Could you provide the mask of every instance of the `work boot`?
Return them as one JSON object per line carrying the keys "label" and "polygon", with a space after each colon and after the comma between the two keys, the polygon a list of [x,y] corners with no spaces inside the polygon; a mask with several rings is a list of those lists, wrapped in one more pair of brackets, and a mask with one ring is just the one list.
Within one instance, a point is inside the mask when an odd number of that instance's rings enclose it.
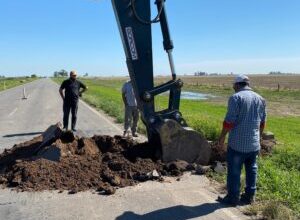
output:
{"label": "work boot", "polygon": [[73,129],[72,127],[72,131],[75,132],[78,130],[74,128]]}
{"label": "work boot", "polygon": [[240,202],[244,205],[249,205],[254,203],[255,201],[255,197],[254,195],[250,195],[245,193],[244,192],[241,196]]}
{"label": "work boot", "polygon": [[217,200],[217,201],[226,205],[235,207],[236,206],[239,204],[239,198],[237,197],[232,197],[228,195],[226,195],[226,196],[222,198],[222,197],[219,196]]}

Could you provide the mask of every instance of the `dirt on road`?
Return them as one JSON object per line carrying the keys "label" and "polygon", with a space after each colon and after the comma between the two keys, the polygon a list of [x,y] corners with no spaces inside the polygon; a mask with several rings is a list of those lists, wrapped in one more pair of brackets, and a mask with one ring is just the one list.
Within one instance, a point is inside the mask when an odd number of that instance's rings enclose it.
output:
{"label": "dirt on road", "polygon": [[71,132],[64,133],[59,131],[60,134],[53,138],[47,146],[40,147],[43,142],[43,137],[40,136],[30,141],[17,145],[0,155],[0,184],[8,187],[12,187],[20,191],[67,190],[71,193],[92,189],[105,194],[113,194],[116,188],[134,185],[139,182],[150,180],[162,180],[162,176],[180,176],[184,171],[194,169],[194,166],[183,161],[176,161],[168,163],[163,163],[159,160],[155,160],[155,149],[147,143],[138,144],[131,139],[127,139],[120,136],[111,137],[109,136],[95,136],[91,138],[87,138],[74,136]]}
{"label": "dirt on road", "polygon": [[[157,148],[147,143],[138,143],[130,139],[119,136],[112,137],[108,136],[96,136],[89,138],[75,136],[70,132],[62,132],[59,126],[51,126],[44,134],[29,141],[15,146],[0,155],[0,184],[7,187],[11,187],[20,191],[30,191],[57,190],[61,192],[66,190],[70,193],[74,193],[92,189],[104,194],[113,194],[117,188],[134,185],[135,183],[151,180],[163,181],[163,176],[180,176],[186,171],[197,170],[199,165],[195,164],[190,164],[184,161],[176,161],[164,163],[156,158]],[[211,162],[216,161],[225,161],[226,157],[226,151],[218,149],[219,148],[212,144],[212,155]]]}

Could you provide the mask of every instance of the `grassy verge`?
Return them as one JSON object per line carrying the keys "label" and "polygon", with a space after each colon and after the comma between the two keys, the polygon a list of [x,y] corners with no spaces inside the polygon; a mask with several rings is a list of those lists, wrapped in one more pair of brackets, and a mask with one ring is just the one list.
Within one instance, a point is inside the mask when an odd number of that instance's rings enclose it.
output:
{"label": "grassy verge", "polygon": [[[296,214],[300,214],[300,125],[300,117],[282,117],[274,115],[268,116],[267,130],[274,132],[278,142],[278,144],[272,156],[259,159],[258,199],[261,201],[268,201],[277,202],[291,208]],[[221,126],[226,110],[226,106],[222,104],[217,105],[209,102],[200,101],[182,100],[181,105],[181,111],[191,127],[202,133],[210,140],[216,140],[220,132]],[[89,88],[88,92],[84,95],[83,99],[92,105],[103,110],[110,115],[116,118],[117,123],[123,122],[123,105],[120,91],[123,80],[115,80],[83,79],[82,81],[87,84]],[[156,103],[158,109],[166,106],[167,98],[162,96],[157,98]],[[220,181],[224,181],[226,176],[213,176]],[[60,84],[63,79],[53,79]],[[144,129],[140,123],[139,129]],[[289,100],[294,98],[287,95]],[[271,97],[275,98],[273,93]],[[229,95],[229,91],[225,94]]]}
{"label": "grassy verge", "polygon": [[34,81],[34,80],[38,78],[34,78],[19,77],[15,77],[17,78],[11,77],[7,78],[1,78],[0,81],[0,91],[1,91],[15,87],[20,85]]}

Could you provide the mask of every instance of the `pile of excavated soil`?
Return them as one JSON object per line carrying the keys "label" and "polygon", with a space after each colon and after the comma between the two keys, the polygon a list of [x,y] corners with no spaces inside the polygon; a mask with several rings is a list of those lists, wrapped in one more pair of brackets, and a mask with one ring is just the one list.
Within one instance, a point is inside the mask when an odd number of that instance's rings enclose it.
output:
{"label": "pile of excavated soil", "polygon": [[[184,161],[176,161],[164,163],[156,158],[157,148],[147,143],[139,144],[130,139],[119,136],[112,137],[108,136],[96,136],[89,138],[75,136],[70,132],[63,133],[59,125],[49,127],[44,134],[31,140],[4,151],[0,156],[0,184],[7,187],[11,187],[20,191],[66,190],[70,193],[92,189],[105,194],[113,194],[117,188],[134,185],[139,182],[143,182],[149,180],[163,180],[163,176],[180,176],[185,171],[198,169],[197,164],[190,164]],[[218,161],[222,162],[226,160],[226,150],[219,149],[216,144],[212,144],[211,163]]]}
{"label": "pile of excavated soil", "polygon": [[37,137],[30,141],[17,145],[0,155],[0,184],[22,191],[62,190],[67,190],[71,193],[92,189],[107,194],[113,194],[116,188],[133,185],[139,182],[150,180],[162,180],[162,176],[179,176],[185,171],[193,169],[196,167],[183,161],[176,161],[168,163],[163,163],[159,160],[155,160],[155,149],[147,143],[138,144],[132,140],[117,136],[113,137],[107,136],[95,136],[91,138],[79,138],[70,133],[57,132],[58,134],[50,140],[46,146],[43,145],[43,136]]}

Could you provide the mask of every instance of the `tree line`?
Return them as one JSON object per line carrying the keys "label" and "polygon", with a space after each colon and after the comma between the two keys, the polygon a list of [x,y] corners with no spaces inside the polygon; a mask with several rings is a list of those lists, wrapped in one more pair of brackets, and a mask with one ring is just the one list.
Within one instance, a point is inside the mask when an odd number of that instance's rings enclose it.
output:
{"label": "tree line", "polygon": [[[68,77],[69,73],[69,72],[63,69],[59,71],[55,71],[53,75],[55,77]],[[82,76],[87,77],[88,77],[88,73],[86,73]]]}

